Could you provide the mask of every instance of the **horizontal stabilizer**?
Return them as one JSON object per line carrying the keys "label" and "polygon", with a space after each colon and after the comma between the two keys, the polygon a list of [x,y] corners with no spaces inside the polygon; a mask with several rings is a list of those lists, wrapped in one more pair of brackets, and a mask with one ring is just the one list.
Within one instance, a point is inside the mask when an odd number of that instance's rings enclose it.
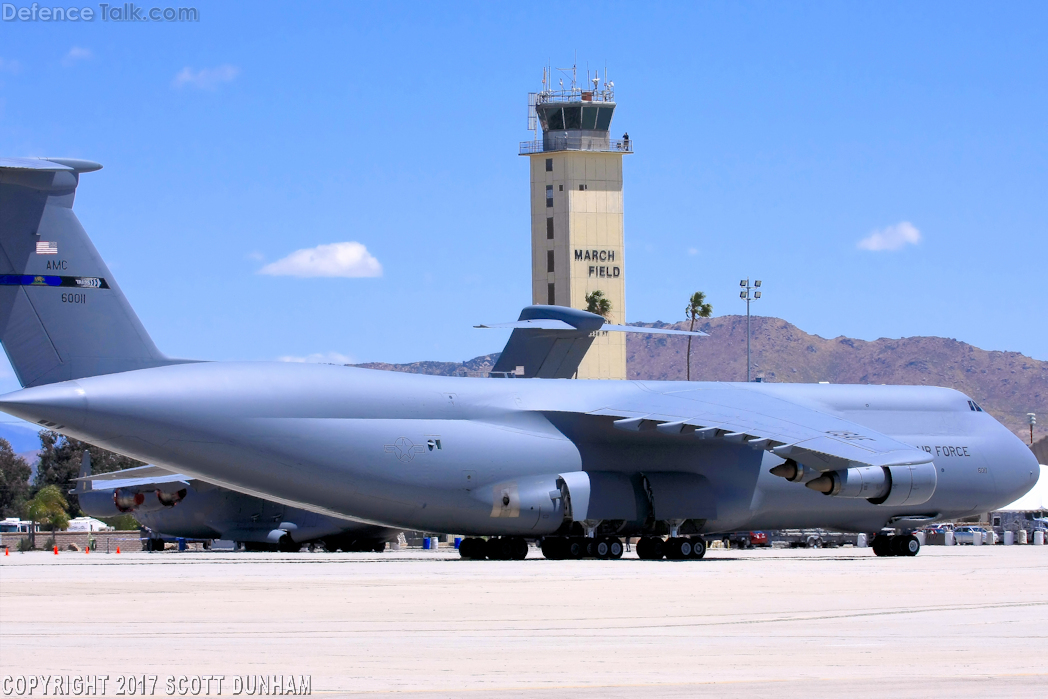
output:
{"label": "horizontal stabilizer", "polygon": [[496,329],[508,328],[514,330],[491,374],[493,376],[511,376],[523,378],[569,378],[574,375],[598,332],[606,331],[657,334],[704,336],[703,332],[607,324],[602,316],[577,309],[550,305],[525,306],[516,322],[478,325],[474,327]]}

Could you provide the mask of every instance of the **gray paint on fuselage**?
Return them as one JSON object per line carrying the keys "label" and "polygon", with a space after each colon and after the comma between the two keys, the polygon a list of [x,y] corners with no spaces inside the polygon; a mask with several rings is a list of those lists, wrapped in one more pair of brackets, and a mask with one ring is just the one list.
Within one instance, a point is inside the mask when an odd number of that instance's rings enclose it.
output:
{"label": "gray paint on fuselage", "polygon": [[[718,494],[718,520],[706,524],[705,531],[820,525],[870,531],[881,527],[893,516],[924,514],[954,517],[1010,502],[1034,485],[1032,453],[1013,435],[985,413],[970,413],[964,395],[950,389],[915,387],[488,379],[411,375],[334,366],[257,363],[216,363],[171,366],[89,378],[26,390],[0,399],[3,410],[35,420],[38,416],[64,424],[63,432],[130,456],[240,490],[308,509],[403,528],[478,534],[528,533],[512,518],[493,517],[490,498],[481,490],[501,480],[587,469],[594,458],[602,471],[685,470],[707,475]],[[964,442],[972,453],[992,452],[995,469],[1005,473],[1003,489],[977,470],[976,457],[937,456],[940,483],[931,500],[916,508],[897,508],[826,496],[766,474],[781,459],[743,445],[652,433],[618,436],[599,426],[600,438],[591,440],[557,428],[555,415],[569,413],[578,422],[605,419],[583,414],[613,405],[628,405],[654,393],[660,401],[679,407],[705,393],[714,399],[743,396],[759,407],[761,395],[779,398],[870,426],[918,447]],[[462,473],[476,472],[476,485],[466,483]],[[429,449],[428,439],[440,438],[441,449]]]}

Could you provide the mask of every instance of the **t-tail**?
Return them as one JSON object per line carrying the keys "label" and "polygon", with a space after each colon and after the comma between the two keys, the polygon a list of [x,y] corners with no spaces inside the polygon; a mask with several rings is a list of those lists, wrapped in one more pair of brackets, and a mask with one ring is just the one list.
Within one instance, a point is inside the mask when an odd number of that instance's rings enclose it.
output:
{"label": "t-tail", "polygon": [[22,386],[29,387],[97,375],[108,374],[183,362],[167,358],[155,346],[72,210],[80,174],[101,169],[101,165],[89,161],[68,159],[0,158],[0,341]]}

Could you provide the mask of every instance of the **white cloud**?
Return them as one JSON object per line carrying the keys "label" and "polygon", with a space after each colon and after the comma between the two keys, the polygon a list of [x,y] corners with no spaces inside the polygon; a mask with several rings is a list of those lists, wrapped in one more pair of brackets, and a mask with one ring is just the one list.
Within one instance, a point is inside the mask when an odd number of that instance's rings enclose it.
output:
{"label": "white cloud", "polygon": [[22,67],[20,62],[16,60],[0,58],[0,72],[5,72],[13,74],[19,73]]}
{"label": "white cloud", "polygon": [[77,62],[83,60],[87,60],[93,58],[93,52],[89,49],[76,46],[73,46],[63,59],[62,62],[64,66],[71,66]]}
{"label": "white cloud", "polygon": [[181,88],[187,86],[214,91],[222,84],[230,82],[240,74],[240,68],[227,64],[211,68],[204,68],[194,72],[190,67],[184,67],[174,78],[172,86],[176,88]]}
{"label": "white cloud", "polygon": [[687,250],[687,254],[693,256],[698,254],[699,250],[696,248],[692,247]]}
{"label": "white cloud", "polygon": [[315,353],[304,356],[285,356],[279,357],[279,361],[295,363],[314,363],[337,364],[341,365],[357,363],[353,357],[333,351],[324,353]]}
{"label": "white cloud", "polygon": [[315,277],[378,277],[382,275],[382,267],[378,260],[369,253],[364,245],[358,242],[338,242],[295,251],[286,257],[265,266],[257,273],[278,276]]}
{"label": "white cloud", "polygon": [[875,230],[867,237],[859,241],[856,245],[861,249],[871,251],[893,251],[898,250],[908,245],[915,245],[921,241],[921,232],[909,222],[904,221],[880,230]]}

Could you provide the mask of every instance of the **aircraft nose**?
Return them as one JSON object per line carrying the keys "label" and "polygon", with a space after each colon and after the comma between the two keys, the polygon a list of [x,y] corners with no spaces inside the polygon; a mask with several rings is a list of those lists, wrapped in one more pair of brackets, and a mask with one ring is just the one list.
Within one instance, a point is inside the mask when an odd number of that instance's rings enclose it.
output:
{"label": "aircraft nose", "polygon": [[1040,467],[1037,460],[1032,451],[1020,440],[1012,435],[1013,439],[1012,446],[1004,460],[1003,467],[995,470],[994,475],[998,492],[1003,501],[1002,506],[1014,502],[1030,491],[1036,484],[1040,475]]}
{"label": "aircraft nose", "polygon": [[71,426],[75,427],[83,425],[87,409],[87,392],[75,381],[68,381],[59,383],[25,389],[0,396],[0,410],[21,419],[54,429],[64,426]]}

